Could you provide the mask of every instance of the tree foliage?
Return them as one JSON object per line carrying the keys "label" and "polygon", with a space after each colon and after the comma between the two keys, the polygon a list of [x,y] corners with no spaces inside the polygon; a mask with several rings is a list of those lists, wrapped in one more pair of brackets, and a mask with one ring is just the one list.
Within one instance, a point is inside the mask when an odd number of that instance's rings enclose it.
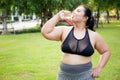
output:
{"label": "tree foliage", "polygon": [[[109,12],[109,10],[117,8],[116,9],[116,13],[119,19],[119,17],[120,1],[118,0],[0,0],[0,9],[4,9],[6,14],[9,15],[12,13],[15,13],[16,7],[19,13],[20,16],[23,12],[25,14],[36,13],[37,16],[41,18],[42,22],[41,27],[45,22],[45,21],[52,17],[54,14],[63,9],[71,10],[71,11],[81,4],[85,4],[89,6],[91,8],[96,11],[98,11],[98,13],[97,17],[99,18],[100,12],[101,11],[105,11],[105,10]],[[99,21],[99,19],[97,20]]]}

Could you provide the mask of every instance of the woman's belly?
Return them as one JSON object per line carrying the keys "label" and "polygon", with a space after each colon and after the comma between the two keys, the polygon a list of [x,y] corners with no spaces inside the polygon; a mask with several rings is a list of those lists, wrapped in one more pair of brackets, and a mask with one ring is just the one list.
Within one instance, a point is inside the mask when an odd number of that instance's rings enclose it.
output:
{"label": "woman's belly", "polygon": [[61,60],[63,63],[74,65],[79,64],[83,64],[87,63],[91,61],[91,57],[86,57],[79,55],[71,54],[67,53],[63,53]]}

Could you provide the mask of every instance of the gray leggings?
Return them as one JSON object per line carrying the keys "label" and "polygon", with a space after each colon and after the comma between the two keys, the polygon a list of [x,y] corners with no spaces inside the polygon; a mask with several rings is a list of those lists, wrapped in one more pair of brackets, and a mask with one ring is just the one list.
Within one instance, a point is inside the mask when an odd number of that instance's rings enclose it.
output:
{"label": "gray leggings", "polygon": [[57,80],[96,80],[90,75],[92,70],[92,66],[91,62],[84,64],[73,65],[67,64],[61,62],[60,69],[58,73]]}

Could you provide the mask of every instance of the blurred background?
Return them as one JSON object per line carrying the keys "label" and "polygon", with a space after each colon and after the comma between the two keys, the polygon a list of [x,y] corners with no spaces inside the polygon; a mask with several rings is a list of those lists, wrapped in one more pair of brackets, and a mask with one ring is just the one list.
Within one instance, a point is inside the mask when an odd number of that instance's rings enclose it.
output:
{"label": "blurred background", "polygon": [[[120,30],[120,1],[118,0],[0,0],[0,80],[56,80],[57,74],[59,69],[60,59],[62,54],[61,49],[61,43],[59,42],[46,40],[40,33],[42,25],[55,14],[61,10],[65,9],[68,10],[72,11],[78,6],[82,4],[82,5],[86,5],[92,10],[94,18],[95,18],[95,26],[96,32],[98,32],[105,40],[109,46],[111,51],[111,56],[109,61],[101,73],[100,77],[95,80],[120,80],[120,46],[119,48],[120,42],[120,34],[119,36]],[[94,54],[92,57],[93,66],[94,68],[97,64],[100,56],[96,50]],[[60,22],[56,25],[69,25],[68,23],[64,22]]]}
{"label": "blurred background", "polygon": [[[10,29],[14,31],[20,29],[21,27],[21,26],[17,24],[19,26],[15,26],[17,25],[13,23],[17,22],[18,23],[25,22],[32,23],[31,22],[28,22],[32,20],[32,22],[34,21],[33,25],[34,27],[36,23],[37,24],[41,26],[38,27],[40,27],[50,18],[56,13],[61,10],[64,9],[72,11],[74,9],[78,6],[82,4],[87,6],[92,9],[93,13],[94,18],[95,16],[96,22],[96,27],[100,26],[99,25],[99,23],[105,22],[109,23],[111,19],[114,19],[119,20],[120,14],[120,1],[118,0],[68,0],[70,1],[66,0],[0,0],[0,23],[1,24],[3,24],[3,27],[0,25],[0,29],[2,32],[2,34],[4,34],[8,33],[8,28],[9,27],[9,29],[10,31]],[[22,26],[26,27],[26,24]],[[7,27],[7,23],[8,25],[8,27]],[[23,24],[25,23],[21,23]],[[33,24],[29,24],[31,25]],[[28,25],[27,27],[29,27]]]}

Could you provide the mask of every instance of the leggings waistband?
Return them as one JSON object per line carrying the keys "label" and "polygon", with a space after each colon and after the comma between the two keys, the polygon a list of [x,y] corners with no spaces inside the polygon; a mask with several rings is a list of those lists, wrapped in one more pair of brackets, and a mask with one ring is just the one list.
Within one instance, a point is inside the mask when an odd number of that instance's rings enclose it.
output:
{"label": "leggings waistband", "polygon": [[88,70],[92,69],[92,63],[90,62],[83,64],[72,65],[61,62],[60,67],[61,70],[67,73],[76,74],[84,72]]}

